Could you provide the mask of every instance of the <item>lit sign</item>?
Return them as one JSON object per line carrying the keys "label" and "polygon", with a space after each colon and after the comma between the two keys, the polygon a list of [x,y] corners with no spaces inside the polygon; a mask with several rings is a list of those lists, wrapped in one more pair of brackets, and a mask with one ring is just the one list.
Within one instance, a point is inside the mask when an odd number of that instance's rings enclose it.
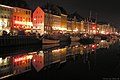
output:
{"label": "lit sign", "polygon": [[24,56],[17,58],[14,59],[15,62],[21,61],[29,59],[32,59],[32,56],[30,55],[28,56]]}
{"label": "lit sign", "polygon": [[33,25],[32,22],[25,22],[19,21],[15,21],[15,24],[27,25],[33,26],[31,25]]}

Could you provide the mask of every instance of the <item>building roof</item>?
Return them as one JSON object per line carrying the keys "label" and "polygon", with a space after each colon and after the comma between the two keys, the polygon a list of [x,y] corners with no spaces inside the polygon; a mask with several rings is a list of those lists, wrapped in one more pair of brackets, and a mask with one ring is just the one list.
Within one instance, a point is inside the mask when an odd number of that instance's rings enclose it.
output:
{"label": "building roof", "polygon": [[62,14],[68,15],[66,14],[68,14],[66,10],[62,7],[61,6],[57,6],[60,10]]}
{"label": "building roof", "polygon": [[102,25],[104,24],[107,25],[109,24],[106,22],[97,22],[97,24]]}
{"label": "building roof", "polygon": [[75,20],[79,22],[80,21],[84,20],[84,18],[77,12],[72,13],[74,14],[68,14],[68,20],[72,20],[73,22],[74,18],[77,18]]}
{"label": "building roof", "polygon": [[94,18],[85,18],[86,21],[92,22],[96,22],[96,19]]}
{"label": "building roof", "polygon": [[45,13],[51,13],[55,15],[59,15],[60,17],[61,13],[61,12],[59,8],[55,5],[47,3],[48,4],[46,4],[41,7]]}
{"label": "building roof", "polygon": [[13,7],[18,7],[23,8],[30,9],[26,2],[23,0],[1,0],[0,3],[1,4]]}

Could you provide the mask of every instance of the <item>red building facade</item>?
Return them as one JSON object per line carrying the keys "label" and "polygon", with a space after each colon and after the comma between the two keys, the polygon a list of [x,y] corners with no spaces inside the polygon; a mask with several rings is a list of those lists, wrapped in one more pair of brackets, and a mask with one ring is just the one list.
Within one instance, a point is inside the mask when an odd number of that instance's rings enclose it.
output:
{"label": "red building facade", "polygon": [[39,7],[41,6],[38,6],[33,13],[33,32],[38,33],[42,34],[40,35],[44,34],[44,11]]}

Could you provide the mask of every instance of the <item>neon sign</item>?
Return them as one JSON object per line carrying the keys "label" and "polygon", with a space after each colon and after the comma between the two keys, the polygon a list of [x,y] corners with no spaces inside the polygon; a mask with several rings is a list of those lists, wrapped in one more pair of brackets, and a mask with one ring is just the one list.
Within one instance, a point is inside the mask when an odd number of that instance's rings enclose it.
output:
{"label": "neon sign", "polygon": [[25,22],[19,21],[15,21],[15,24],[27,25],[33,26],[32,22]]}
{"label": "neon sign", "polygon": [[30,59],[32,59],[32,56],[30,55],[28,56],[24,56],[17,58],[14,59],[14,62],[22,61]]}

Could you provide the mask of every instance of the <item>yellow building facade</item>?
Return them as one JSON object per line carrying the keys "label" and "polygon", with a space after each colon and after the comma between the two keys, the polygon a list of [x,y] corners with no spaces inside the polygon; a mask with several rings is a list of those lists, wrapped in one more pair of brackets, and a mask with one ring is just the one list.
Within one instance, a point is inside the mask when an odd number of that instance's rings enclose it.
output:
{"label": "yellow building facade", "polygon": [[14,8],[9,6],[3,5],[0,4],[0,35],[2,35],[2,31],[4,30],[8,32],[9,33],[11,29],[12,23],[12,19]]}

